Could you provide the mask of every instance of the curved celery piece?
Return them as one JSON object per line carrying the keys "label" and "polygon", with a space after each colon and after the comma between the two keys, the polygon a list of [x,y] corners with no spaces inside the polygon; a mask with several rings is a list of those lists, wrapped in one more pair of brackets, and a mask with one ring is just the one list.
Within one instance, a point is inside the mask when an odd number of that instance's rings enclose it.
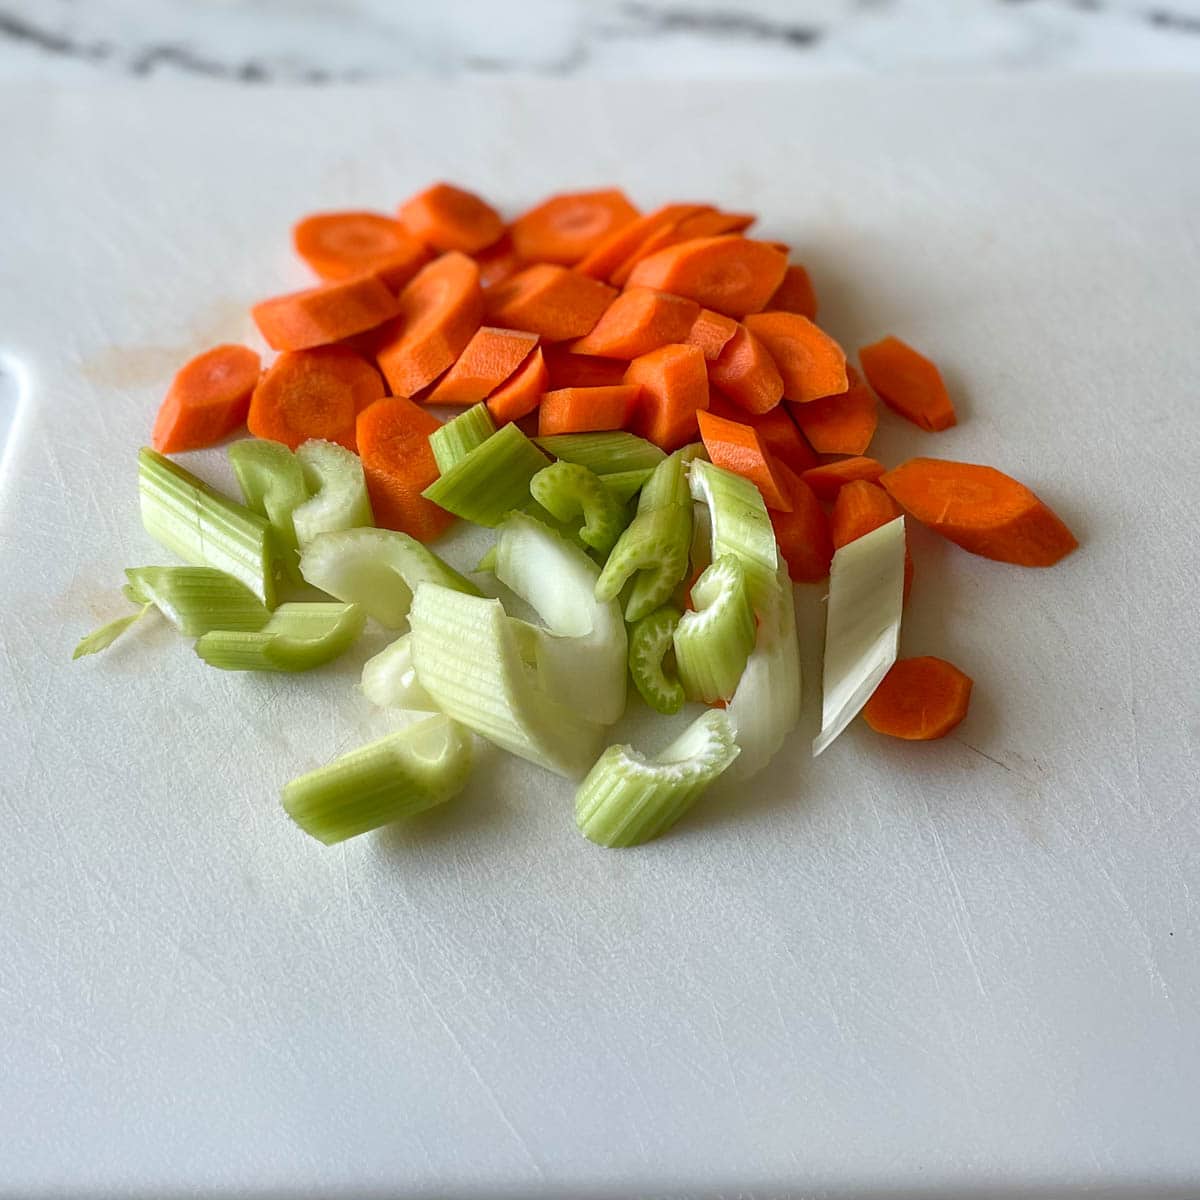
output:
{"label": "curved celery piece", "polygon": [[666,457],[664,451],[645,439],[624,431],[605,431],[584,433],[547,435],[536,439],[537,445],[556,458],[581,465],[600,475],[654,468]]}
{"label": "curved celery piece", "polygon": [[687,470],[690,459],[686,456],[689,448],[686,447],[671,454],[658,464],[640,491],[638,502],[639,513],[671,504],[687,504],[690,499]]}
{"label": "curved celery piece", "polygon": [[147,601],[135,612],[107,623],[84,636],[76,645],[72,654],[72,660],[98,653],[106,649],[128,629],[138,622],[153,605]]}
{"label": "curved celery piece", "polygon": [[665,605],[634,623],[629,630],[629,664],[630,674],[639,693],[647,704],[660,713],[673,714],[681,709],[685,701],[684,689],[678,678],[668,677],[665,668],[665,659],[673,648],[673,635],[682,613],[675,606]]}
{"label": "curved celery piece", "polygon": [[624,505],[638,494],[640,490],[653,472],[652,467],[613,473],[597,476],[618,502]]}
{"label": "curved celery piece", "polygon": [[723,712],[711,710],[698,717],[672,744],[650,761],[628,745],[610,746],[598,760],[577,791],[575,805],[576,825],[589,840],[608,848],[627,847],[648,841],[674,825],[702,793],[736,758],[739,752],[729,720]]}
{"label": "curved celery piece", "polygon": [[597,599],[606,601],[614,599],[632,576],[636,575],[626,606],[625,617],[628,622],[637,621],[667,601],[678,583],[686,575],[691,534],[692,509],[690,503],[668,505],[639,513],[621,535],[609,556],[597,582],[595,594]]}
{"label": "curved celery piece", "polygon": [[[530,490],[534,499],[559,522],[569,523],[578,528],[579,537],[585,544],[606,556],[627,524],[624,507],[593,472],[579,465],[560,460],[540,470],[530,481]],[[582,514],[583,524],[579,527],[576,520]]]}
{"label": "curved celery piece", "polygon": [[479,403],[463,412],[431,433],[428,438],[440,473],[444,473],[497,431],[486,403]]}
{"label": "curved celery piece", "polygon": [[154,605],[185,636],[198,637],[212,630],[256,630],[265,625],[270,616],[269,610],[244,584],[223,572],[207,567],[150,567],[128,568],[125,573],[132,589]]}
{"label": "curved celery piece", "polygon": [[437,705],[418,681],[412,651],[412,634],[407,632],[364,664],[361,679],[362,690],[369,701],[379,707],[419,711],[437,711]]}
{"label": "curved celery piece", "polygon": [[708,703],[729,699],[736,689],[755,641],[756,632],[754,612],[749,598],[744,570],[736,555],[725,555],[709,566],[698,578],[691,591],[694,610],[683,613],[674,633],[675,656],[680,678],[688,698]]}
{"label": "curved celery piece", "polygon": [[422,581],[429,581],[473,595],[481,594],[476,586],[417,540],[405,533],[389,529],[357,528],[320,533],[307,544],[300,560],[301,573],[306,581],[341,601],[359,604],[367,614],[388,628],[400,628],[406,620],[415,586]]}
{"label": "curved celery piece", "polygon": [[202,636],[196,644],[196,653],[210,665],[221,669],[296,672],[311,669],[331,661],[349,649],[363,629],[366,614],[357,605],[334,603],[284,603],[276,609],[265,626],[257,631],[212,631]]}
{"label": "curved celery piece", "polygon": [[283,788],[282,806],[299,828],[328,846],[448,801],[461,791],[469,776],[472,757],[470,735],[443,715],[423,720],[338,758],[330,764],[291,781]]}
{"label": "curved celery piece", "polygon": [[294,510],[310,497],[301,462],[287,446],[274,441],[250,438],[238,441],[229,447],[228,459],[240,487],[245,505],[252,511],[266,518],[273,529],[277,555],[289,577],[295,582],[300,582],[298,563],[298,545],[293,518]]}
{"label": "curved celery piece", "polygon": [[292,516],[297,541],[302,553],[315,537],[322,533],[361,527],[374,527],[374,521],[361,462],[357,455],[338,444],[318,439],[310,439],[297,448],[296,455],[302,468],[305,482],[311,494],[309,499],[294,509]]}

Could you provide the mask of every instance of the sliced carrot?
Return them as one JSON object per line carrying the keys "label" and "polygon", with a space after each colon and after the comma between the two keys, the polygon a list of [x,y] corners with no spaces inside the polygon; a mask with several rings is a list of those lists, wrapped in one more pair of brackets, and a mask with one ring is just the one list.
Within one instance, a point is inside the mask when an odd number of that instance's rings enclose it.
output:
{"label": "sliced carrot", "polygon": [[374,275],[363,275],[350,279],[274,297],[256,304],[251,310],[254,321],[268,344],[275,350],[299,350],[327,344],[378,327],[397,314],[397,303],[393,294],[381,279]]}
{"label": "sliced carrot", "polygon": [[640,394],[640,387],[631,384],[612,387],[568,388],[545,392],[538,410],[539,417],[538,436],[623,429],[627,423]]}
{"label": "sliced carrot", "polygon": [[[830,518],[830,524],[833,544],[836,550],[902,515],[899,507],[883,488],[867,480],[859,479],[846,484],[837,491]],[[912,587],[913,561],[906,545],[904,577],[904,597],[906,601]]]}
{"label": "sliced carrot", "polygon": [[394,396],[378,400],[360,413],[357,422],[357,441],[373,513],[378,526],[402,531],[421,541],[431,541],[443,533],[455,518],[422,496],[421,492],[438,477],[439,472],[428,436],[441,425],[435,416],[407,398]]}
{"label": "sliced carrot", "polygon": [[739,323],[733,319],[710,309],[701,308],[684,341],[700,347],[706,359],[710,361],[717,359],[728,342],[732,339],[739,329]]}
{"label": "sliced carrot", "polygon": [[559,194],[552,196],[514,221],[510,232],[517,254],[530,261],[549,262],[570,266],[579,262],[602,242],[637,219],[639,213],[619,188],[594,191]]}
{"label": "sliced carrot", "polygon": [[280,442],[294,449],[306,440],[314,438],[336,442],[351,450],[356,450],[355,421],[362,410],[386,394],[382,378],[368,361],[344,346],[328,346],[281,354],[264,374],[252,393],[246,425],[253,436]]}
{"label": "sliced carrot", "polygon": [[781,311],[799,314],[811,320],[815,320],[818,309],[817,298],[809,275],[805,267],[799,264],[790,264],[779,287],[766,306],[766,311]]}
{"label": "sliced carrot", "polygon": [[697,416],[700,433],[711,462],[753,482],[760,492],[768,509],[791,511],[792,503],[785,484],[779,477],[755,429],[748,424],[729,420],[706,411],[699,411]]}
{"label": "sliced carrot", "polygon": [[970,552],[992,559],[1027,566],[1050,566],[1079,546],[1066,524],[1027,487],[992,467],[936,459],[913,458],[886,473],[879,481],[896,502],[916,519]]}
{"label": "sliced carrot", "polygon": [[770,514],[779,549],[788,565],[790,578],[797,582],[816,582],[828,576],[834,550],[829,529],[829,521],[814,491],[786,465],[777,461],[775,465],[776,473],[786,487],[792,511],[771,510]]}
{"label": "sliced carrot", "polygon": [[624,286],[636,265],[645,258],[668,246],[684,240],[678,233],[679,226],[694,216],[698,217],[716,212],[710,205],[690,206],[684,210],[679,219],[663,224],[652,230],[645,237],[610,274],[609,282],[618,287]]}
{"label": "sliced carrot", "polygon": [[741,317],[761,310],[782,281],[787,265],[786,256],[766,243],[736,235],[725,235],[720,237],[698,238],[665,247],[638,262],[629,277],[628,285],[649,287],[689,297],[704,306],[733,317]]}
{"label": "sliced carrot", "polygon": [[844,352],[835,340],[806,317],[796,313],[778,312],[764,312],[748,316],[744,323],[764,343],[774,359],[783,379],[785,398],[802,404],[825,396],[844,393],[849,386]]}
{"label": "sliced carrot", "polygon": [[615,289],[555,264],[545,263],[528,267],[488,291],[484,302],[488,319],[495,324],[536,333],[550,341],[561,341],[581,337],[591,331],[616,295]]}
{"label": "sliced carrot", "polygon": [[783,380],[774,360],[764,345],[744,325],[740,325],[716,359],[708,363],[708,374],[713,384],[718,387],[735,403],[748,412],[759,413],[765,412],[779,405],[784,389]]}
{"label": "sliced carrot", "polygon": [[369,273],[376,274],[394,291],[398,290],[430,259],[429,251],[423,243],[411,236],[399,221],[381,214],[365,211],[340,211],[315,214],[303,219],[293,227],[293,244],[297,253],[317,275],[326,280],[341,280]]}
{"label": "sliced carrot", "polygon": [[956,424],[955,410],[936,364],[899,339],[890,336],[859,350],[859,357],[870,384],[890,408],[927,431],[941,431]]}
{"label": "sliced carrot", "polygon": [[703,355],[697,346],[671,344],[639,357],[630,363],[624,377],[626,383],[640,385],[643,390],[630,422],[632,430],[670,452],[696,439],[698,435],[697,413],[708,407],[708,382]]}
{"label": "sliced carrot", "polygon": [[710,401],[708,411],[718,416],[750,425],[755,429],[764,448],[775,458],[785,463],[796,473],[818,465],[818,459],[794,423],[785,406],[781,405],[762,414],[750,413],[731,402],[715,388],[710,387]]}
{"label": "sliced carrot", "polygon": [[496,211],[476,194],[446,183],[438,183],[415,195],[400,205],[399,219],[412,236],[440,251],[460,251],[467,254],[474,254],[499,240],[504,232],[504,223]]}
{"label": "sliced carrot", "polygon": [[533,411],[538,405],[549,384],[549,377],[541,347],[535,349],[523,365],[487,399],[488,410],[497,426],[520,419]]}
{"label": "sliced carrot", "polygon": [[158,451],[167,454],[202,448],[216,443],[244,423],[252,394],[261,374],[261,357],[249,347],[226,344],[216,346],[192,359],[177,372],[159,409],[152,433],[152,446]]}
{"label": "sliced carrot", "polygon": [[862,714],[869,727],[879,733],[908,740],[931,740],[943,737],[958,725],[967,714],[973,680],[949,662],[931,655],[897,660],[863,707]]}
{"label": "sliced carrot", "polygon": [[505,236],[497,242],[472,256],[479,267],[481,288],[487,289],[513,276],[527,264],[516,252],[509,237]]}
{"label": "sliced carrot", "polygon": [[820,499],[827,501],[834,500],[840,488],[851,481],[864,479],[872,482],[879,479],[884,473],[883,465],[870,457],[856,456],[820,465],[802,472],[802,478],[814,491]]}
{"label": "sliced carrot", "polygon": [[695,214],[682,220],[675,226],[674,235],[681,241],[699,237],[708,237],[741,232],[754,223],[757,218],[754,214],[742,213],[726,213],[714,209]]}
{"label": "sliced carrot", "polygon": [[377,362],[394,394],[410,397],[432,382],[456,360],[480,325],[483,300],[477,264],[463,253],[451,252],[442,255],[422,269],[403,290],[398,298],[399,316],[382,330],[376,353]]}
{"label": "sliced carrot", "polygon": [[469,406],[483,400],[513,374],[538,343],[538,335],[514,330],[483,326],[476,331],[452,367],[441,377],[425,400],[431,404],[460,405]]}
{"label": "sliced carrot", "polygon": [[549,374],[549,386],[553,389],[572,387],[614,386],[622,383],[627,365],[624,361],[572,353],[566,346],[557,345],[544,348],[545,363]]}
{"label": "sliced carrot", "polygon": [[621,293],[613,300],[591,332],[570,344],[571,352],[628,360],[667,344],[685,342],[700,310],[694,301],[668,293],[638,288]]}
{"label": "sliced carrot", "polygon": [[610,234],[595,246],[575,267],[578,272],[594,279],[606,280],[650,237],[662,229],[671,229],[682,219],[694,213],[705,210],[708,206],[693,204],[672,203],[640,217]]}
{"label": "sliced carrot", "polygon": [[877,428],[878,414],[875,396],[849,364],[846,372],[851,385],[845,392],[804,403],[790,405],[792,416],[814,450],[820,453],[858,455],[865,453]]}

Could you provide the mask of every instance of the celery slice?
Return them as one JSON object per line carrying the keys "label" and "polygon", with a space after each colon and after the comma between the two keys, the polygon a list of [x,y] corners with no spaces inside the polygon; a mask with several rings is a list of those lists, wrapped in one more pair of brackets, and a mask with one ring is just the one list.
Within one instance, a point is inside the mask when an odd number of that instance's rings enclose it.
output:
{"label": "celery slice", "polygon": [[274,583],[272,569],[273,538],[270,526],[263,518],[228,499],[182,467],[149,448],[142,448],[138,454],[140,507],[144,527],[150,535],[189,564],[219,569],[243,583],[269,608],[274,605]]}
{"label": "celery slice", "polygon": [[860,710],[896,660],[903,603],[903,584],[905,544],[904,517],[899,517],[838,549],[831,564],[823,673],[822,726],[813,744],[814,755],[824,752]]}
{"label": "celery slice", "polygon": [[688,698],[708,703],[729,699],[736,689],[755,641],[756,632],[754,612],[750,602],[745,574],[739,559],[731,554],[719,558],[702,573],[690,591],[695,611],[684,612],[674,632],[674,650],[680,678]]}
{"label": "celery slice", "polygon": [[228,451],[228,459],[239,484],[246,507],[269,520],[274,535],[277,555],[293,582],[300,582],[298,563],[298,546],[293,518],[294,510],[308,499],[309,493],[300,461],[287,446],[274,441],[255,439],[244,439],[231,445]]}
{"label": "celery slice", "polygon": [[664,605],[634,623],[629,630],[629,668],[634,684],[646,703],[658,712],[671,715],[681,709],[686,699],[683,687],[677,678],[668,677],[665,667],[666,656],[673,653],[673,636],[681,615],[678,609],[670,605]]}
{"label": "celery slice", "polygon": [[413,654],[418,679],[444,713],[506,750],[570,778],[582,775],[594,759],[602,739],[602,727],[583,718],[573,707],[542,692],[525,666],[513,623],[499,602],[465,595],[428,582],[418,586],[410,614]]}
{"label": "celery slice", "polygon": [[435,715],[338,758],[330,764],[291,781],[283,790],[282,806],[295,823],[318,841],[331,845],[449,801],[463,789],[470,772],[472,753],[470,734],[444,716]]}
{"label": "celery slice", "polygon": [[406,632],[385,649],[368,660],[363,668],[361,680],[362,690],[369,701],[380,707],[420,711],[437,711],[437,705],[418,681],[412,651],[412,634]]}
{"label": "celery slice", "polygon": [[628,622],[637,621],[666,602],[677,584],[686,575],[691,534],[692,509],[690,503],[668,505],[639,513],[621,535],[609,556],[596,584],[595,597],[603,601],[613,600],[632,577],[636,576],[626,606],[625,617]]}
{"label": "celery slice", "polygon": [[[597,476],[586,467],[560,460],[538,471],[530,480],[530,490],[534,499],[557,521],[578,529],[579,539],[602,555],[607,555],[627,523],[624,507],[609,491]],[[576,519],[580,516],[584,519],[581,527]]]}
{"label": "celery slice", "polygon": [[146,601],[136,612],[109,622],[86,635],[78,642],[72,654],[72,660],[98,653],[106,649],[128,629],[138,622],[153,605]]}
{"label": "celery slice", "polygon": [[430,434],[429,439],[439,472],[443,474],[497,431],[486,403],[480,403],[463,412]]}
{"label": "celery slice", "polygon": [[196,644],[196,653],[210,665],[227,670],[304,671],[331,661],[349,649],[363,629],[366,614],[357,605],[334,603],[286,603],[279,606],[262,629],[254,632],[220,630],[204,634]]}
{"label": "celery slice", "polygon": [[619,503],[626,504],[638,493],[653,472],[653,468],[644,468],[606,474],[597,476]]}
{"label": "celery slice", "polygon": [[185,636],[198,637],[212,630],[258,630],[267,623],[271,613],[244,584],[223,572],[207,567],[150,567],[128,568],[125,573],[132,589],[152,603]]}
{"label": "celery slice", "polygon": [[672,504],[688,504],[690,499],[687,471],[690,447],[685,447],[670,455],[657,465],[639,493],[638,513]]}
{"label": "celery slice", "polygon": [[613,431],[573,434],[549,435],[536,439],[538,446],[556,458],[587,467],[598,475],[603,475],[643,469],[654,469],[666,456],[661,449],[648,441],[628,432]]}
{"label": "celery slice", "polygon": [[137,583],[130,581],[121,587],[122,595],[134,605],[141,606],[151,603],[151,598]]}
{"label": "celery slice", "polygon": [[297,449],[296,456],[302,468],[305,483],[311,494],[309,499],[294,509],[292,516],[297,542],[302,552],[318,534],[348,529],[375,526],[361,462],[357,455],[338,444],[318,439],[309,439]]}
{"label": "celery slice", "polygon": [[357,528],[319,534],[306,545],[300,564],[303,577],[311,584],[339,600],[360,605],[369,616],[388,628],[399,628],[405,623],[416,584],[426,580],[469,594],[480,595],[479,589],[417,540],[402,532],[375,528]]}
{"label": "celery slice", "polygon": [[707,786],[735,760],[739,752],[729,720],[723,712],[711,710],[698,717],[678,739],[650,761],[628,745],[610,746],[598,760],[577,791],[575,806],[576,823],[587,839],[609,848],[632,846],[648,841],[671,827],[691,806]]}

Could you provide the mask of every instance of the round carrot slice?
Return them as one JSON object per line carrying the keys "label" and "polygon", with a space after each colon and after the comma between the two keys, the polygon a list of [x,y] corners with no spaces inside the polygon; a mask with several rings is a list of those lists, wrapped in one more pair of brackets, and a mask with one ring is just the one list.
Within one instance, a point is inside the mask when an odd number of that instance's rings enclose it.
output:
{"label": "round carrot slice", "polygon": [[221,440],[245,421],[252,393],[261,375],[261,360],[256,351],[242,345],[227,344],[217,346],[190,360],[177,372],[159,410],[152,433],[152,446],[161,453],[173,453],[202,448]]}
{"label": "round carrot slice", "polygon": [[298,222],[293,229],[293,242],[295,250],[317,275],[326,280],[340,280],[368,273],[377,274],[393,291],[403,286],[430,257],[426,247],[410,235],[399,221],[381,214],[365,211],[347,211],[314,214]]}
{"label": "round carrot slice", "polygon": [[947,661],[933,655],[897,660],[863,708],[863,716],[869,726],[876,732],[907,740],[931,740],[943,737],[959,724],[967,714],[973,682],[971,678]]}
{"label": "round carrot slice", "polygon": [[440,251],[458,250],[469,255],[484,249],[500,239],[504,232],[504,224],[496,210],[475,194],[447,183],[438,183],[410,198],[399,209],[399,219],[412,236]]}
{"label": "round carrot slice", "polygon": [[512,225],[511,236],[518,256],[530,261],[552,262],[568,266],[574,265],[610,235],[634,221],[638,216],[638,211],[618,188],[594,191],[558,194],[551,197],[519,217]]}

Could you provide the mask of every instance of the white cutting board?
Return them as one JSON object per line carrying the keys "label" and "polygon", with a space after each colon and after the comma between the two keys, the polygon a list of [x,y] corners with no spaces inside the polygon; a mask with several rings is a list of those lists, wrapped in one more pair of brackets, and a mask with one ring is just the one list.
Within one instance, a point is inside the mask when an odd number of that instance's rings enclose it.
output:
{"label": "white cutting board", "polygon": [[[23,391],[0,486],[0,1195],[186,1192],[620,1196],[635,1193],[870,1196],[1060,1194],[1105,1180],[1127,1194],[1200,1190],[1198,518],[1200,275],[1200,83],[1102,80],[771,85],[402,87],[386,91],[12,91],[0,94],[0,350],[24,365]],[[1047,572],[987,563],[914,529],[916,577],[903,651],[946,655],[977,680],[970,718],[944,743],[908,746],[855,726],[814,765],[807,754],[814,714],[755,786],[709,800],[660,843],[625,854],[600,851],[575,833],[567,785],[497,754],[482,754],[470,791],[451,808],[334,850],[309,842],[280,814],[279,785],[382,729],[353,686],[366,651],[298,680],[219,674],[160,623],[94,660],[69,662],[75,639],[118,611],[122,566],[167,560],[139,528],[134,459],[171,371],[203,345],[251,336],[247,305],[305,278],[287,251],[290,221],[322,206],[385,206],[443,176],[476,186],[512,212],[551,189],[618,182],[643,205],[690,197],[751,209],[813,269],[828,326],[851,346],[895,332],[939,361],[959,405],[960,427],[928,437],[888,416],[874,448],[888,461],[919,452],[993,463],[1031,484],[1069,520],[1083,548]],[[811,682],[821,588],[800,600]],[[188,462],[220,479],[218,452]]]}

